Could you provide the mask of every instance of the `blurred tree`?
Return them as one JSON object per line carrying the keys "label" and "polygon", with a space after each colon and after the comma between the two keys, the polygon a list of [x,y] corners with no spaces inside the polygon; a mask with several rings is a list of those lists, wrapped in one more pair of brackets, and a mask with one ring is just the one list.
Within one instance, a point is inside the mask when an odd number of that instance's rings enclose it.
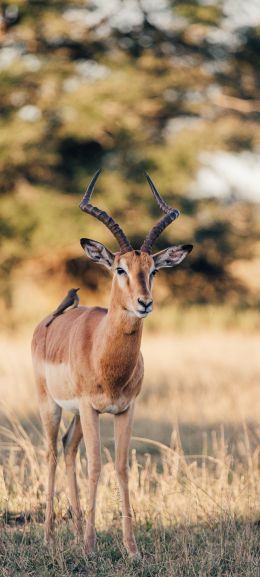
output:
{"label": "blurred tree", "polygon": [[[114,1],[109,7],[102,2],[22,0],[16,3],[7,1],[2,9],[0,68],[1,83],[0,158],[0,202],[4,209],[6,197],[18,198],[21,182],[30,188],[30,203],[18,205],[23,218],[0,219],[3,288],[6,304],[11,305],[12,275],[18,263],[41,250],[52,253],[54,238],[57,247],[64,245],[64,235],[58,233],[62,197],[65,193],[64,213],[66,222],[70,221],[74,235],[81,233],[83,218],[70,208],[79,202],[71,196],[82,194],[90,175],[101,166],[105,169],[96,192],[95,202],[111,211],[138,245],[159,214],[143,175],[145,169],[149,171],[167,200],[182,209],[184,215],[176,227],[168,230],[159,241],[158,250],[176,240],[176,230],[180,241],[195,242],[196,248],[190,262],[172,275],[164,274],[166,284],[182,301],[219,302],[226,300],[247,302],[247,292],[232,276],[229,265],[236,259],[251,257],[253,242],[259,238],[257,220],[258,206],[244,202],[243,206],[220,204],[218,200],[201,200],[191,196],[190,185],[197,171],[200,153],[205,150],[254,150],[257,144],[259,111],[255,102],[257,87],[257,54],[259,50],[259,29],[249,26],[235,30],[228,36],[224,23],[223,5],[218,2],[207,4],[195,0],[155,3],[143,0],[132,4]],[[65,249],[63,256],[66,275],[79,276],[94,289],[99,286],[92,266],[67,254]],[[84,222],[100,238],[104,232],[89,220]],[[248,228],[240,223],[239,210],[246,211]],[[47,221],[57,223],[57,230],[46,232]]]}

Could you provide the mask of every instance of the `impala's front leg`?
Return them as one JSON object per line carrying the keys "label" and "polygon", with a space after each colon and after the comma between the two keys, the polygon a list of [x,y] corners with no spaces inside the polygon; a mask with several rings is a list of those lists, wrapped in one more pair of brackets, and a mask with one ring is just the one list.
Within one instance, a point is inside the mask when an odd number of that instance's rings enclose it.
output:
{"label": "impala's front leg", "polygon": [[90,553],[94,550],[96,541],[95,524],[95,517],[96,499],[97,487],[101,469],[100,443],[99,424],[99,417],[97,412],[92,408],[87,399],[81,399],[80,404],[80,417],[83,435],[86,449],[88,464],[89,490],[89,500],[85,538],[86,553]]}
{"label": "impala's front leg", "polygon": [[133,531],[132,512],[130,502],[128,482],[128,459],[134,408],[134,403],[132,403],[128,410],[121,414],[115,416],[114,426],[115,430],[115,442],[116,456],[115,465],[118,478],[122,505],[122,514],[123,538],[124,544],[130,556],[134,557],[138,556],[138,551]]}

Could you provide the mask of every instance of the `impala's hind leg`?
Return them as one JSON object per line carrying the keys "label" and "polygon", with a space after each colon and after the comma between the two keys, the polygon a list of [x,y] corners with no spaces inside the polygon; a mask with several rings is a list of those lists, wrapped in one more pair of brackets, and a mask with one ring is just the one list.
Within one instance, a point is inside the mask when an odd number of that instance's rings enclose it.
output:
{"label": "impala's hind leg", "polygon": [[83,435],[79,415],[75,415],[67,431],[62,440],[63,444],[65,461],[68,480],[70,500],[72,515],[78,537],[83,535],[81,514],[76,474],[76,456],[78,447]]}
{"label": "impala's hind leg", "polygon": [[54,495],[55,475],[57,463],[57,440],[62,410],[51,398],[47,392],[41,399],[40,411],[42,423],[46,438],[47,444],[48,477],[47,502],[45,524],[45,543],[49,541],[51,534],[53,530],[54,518],[53,503]]}

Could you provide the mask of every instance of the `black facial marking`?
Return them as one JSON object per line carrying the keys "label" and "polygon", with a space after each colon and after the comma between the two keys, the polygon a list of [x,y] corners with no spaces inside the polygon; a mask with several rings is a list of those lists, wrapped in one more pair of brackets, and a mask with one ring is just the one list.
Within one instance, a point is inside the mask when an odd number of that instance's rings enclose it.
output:
{"label": "black facial marking", "polygon": [[141,252],[142,251],[137,250],[133,251],[135,252],[135,255],[140,256]]}
{"label": "black facial marking", "polygon": [[146,280],[145,273],[143,271],[139,271],[141,272],[138,272],[138,279],[140,283],[141,288],[145,291],[147,290]]}

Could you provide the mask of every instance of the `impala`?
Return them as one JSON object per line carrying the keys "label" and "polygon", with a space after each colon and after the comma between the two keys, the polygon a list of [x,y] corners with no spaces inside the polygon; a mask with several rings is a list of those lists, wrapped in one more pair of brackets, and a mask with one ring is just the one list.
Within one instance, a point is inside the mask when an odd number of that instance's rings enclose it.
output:
{"label": "impala", "polygon": [[110,270],[113,276],[109,308],[79,306],[57,317],[47,329],[49,317],[45,318],[36,328],[32,342],[32,354],[42,422],[48,445],[48,486],[45,531],[45,539],[47,543],[53,531],[53,508],[54,484],[57,459],[57,437],[63,408],[75,413],[67,432],[63,438],[63,443],[71,509],[77,535],[82,535],[82,522],[77,485],[75,463],[78,446],[83,435],[88,461],[89,501],[85,533],[85,547],[88,554],[95,548],[95,511],[97,487],[101,469],[99,425],[99,414],[110,413],[114,415],[115,449],[115,466],[119,484],[122,507],[123,541],[129,555],[133,557],[139,554],[134,535],[128,484],[128,455],[135,400],[141,389],[144,370],[140,347],[144,317],[151,313],[153,305],[152,294],[153,279],[157,271],[164,267],[173,267],[180,263],[192,249],[192,245],[172,246],[151,256],[152,245],[167,226],[179,216],[179,211],[168,206],[162,198],[148,175],[147,179],[156,201],[165,214],[148,234],[139,250],[134,250],[121,228],[108,214],[89,203],[100,170],[92,179],[80,205],[81,210],[98,219],[107,226],[119,243],[119,250],[114,254],[99,242],[85,238],[80,239],[82,247],[89,258]]}

